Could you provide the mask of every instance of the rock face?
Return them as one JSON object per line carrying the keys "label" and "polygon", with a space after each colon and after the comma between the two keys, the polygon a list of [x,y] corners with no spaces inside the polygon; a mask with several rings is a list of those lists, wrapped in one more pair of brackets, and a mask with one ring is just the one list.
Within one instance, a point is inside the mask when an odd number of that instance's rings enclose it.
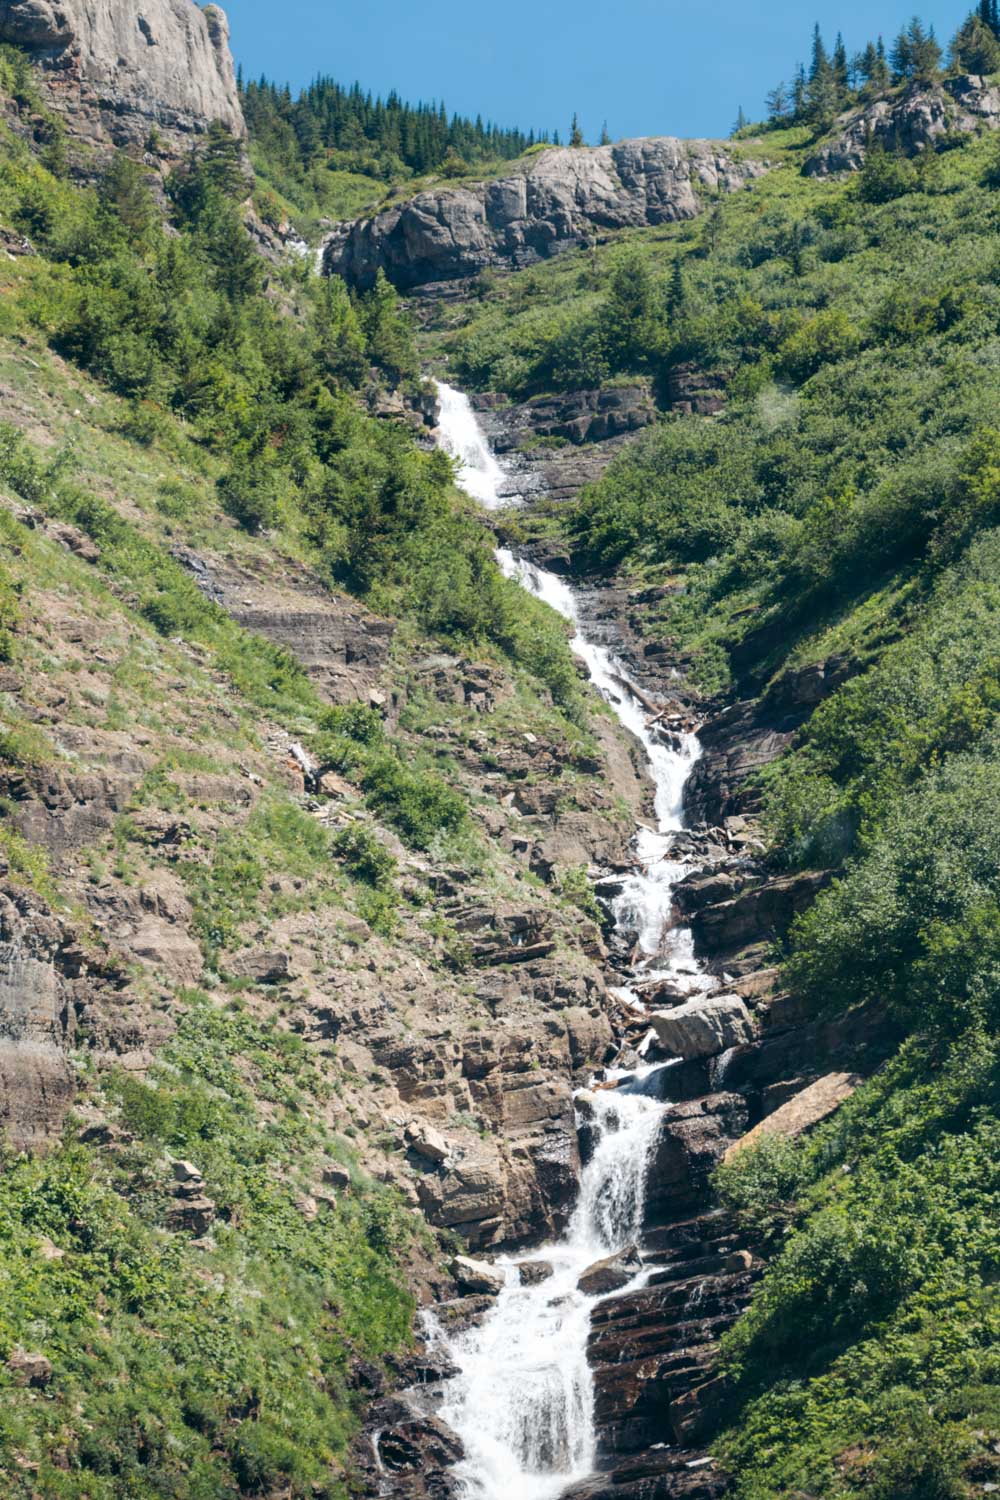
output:
{"label": "rock face", "polygon": [[110,138],[117,144],[146,140],[152,126],[180,137],[204,131],[212,121],[220,121],[235,134],[245,134],[224,12],[214,5],[203,10],[191,0],[142,0],[137,6],[128,0],[0,0],[0,40],[26,49],[41,69],[51,103],[64,115],[73,134],[93,139]]}
{"label": "rock face", "polygon": [[583,244],[600,231],[649,226],[696,217],[701,210],[698,187],[729,192],[738,190],[767,171],[764,162],[736,161],[718,143],[662,137],[627,141],[599,148],[549,148],[531,159],[525,169],[497,181],[456,188],[435,188],[369,219],[339,226],[326,246],[326,270],[364,288],[372,284],[379,268],[398,286],[406,288],[473,275],[490,266],[520,267]]}
{"label": "rock face", "polygon": [[808,175],[822,176],[861,169],[870,146],[879,145],[888,151],[914,155],[932,146],[938,138],[950,132],[971,133],[982,127],[993,129],[1000,127],[1000,90],[975,74],[945,79],[936,87],[912,86],[898,100],[882,99],[857,114],[841,117],[842,132],[834,141],[824,146],[806,162],[804,170]]}

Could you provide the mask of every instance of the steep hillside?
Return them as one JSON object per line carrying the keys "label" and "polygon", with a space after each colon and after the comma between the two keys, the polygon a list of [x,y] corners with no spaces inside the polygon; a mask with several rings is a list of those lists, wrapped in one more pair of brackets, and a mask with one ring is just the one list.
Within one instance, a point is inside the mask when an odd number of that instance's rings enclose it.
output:
{"label": "steep hillside", "polygon": [[455,1249],[540,1238],[566,1218],[579,1162],[570,1092],[613,1041],[601,935],[583,872],[592,862],[620,860],[648,791],[628,744],[577,677],[563,626],[500,575],[487,533],[423,436],[425,407],[409,326],[387,287],[356,303],[301,263],[267,269],[242,223],[246,182],[239,141],[202,118],[203,150],[165,178],[102,141],[82,187],[67,168],[61,125],[21,53],[0,56],[6,118],[0,141],[0,217],[3,227],[0,466],[0,1093],[4,1138],[0,1199],[0,1473],[5,1496],[345,1495],[351,1491],[349,1444],[372,1397],[409,1369],[415,1299],[456,1295],[447,1267]]}
{"label": "steep hillside", "polygon": [[[768,944],[782,1012],[850,1030],[906,1036],[899,1054],[804,1144],[766,1136],[719,1172],[718,1190],[771,1265],[747,1313],[725,1340],[726,1380],[704,1396],[734,1493],[744,1496],[960,1496],[993,1487],[998,1429],[995,1350],[996,892],[1000,869],[990,813],[997,790],[997,351],[995,90],[988,81],[961,75],[932,86],[918,79],[834,122],[833,134],[799,123],[741,143],[776,162],[766,178],[692,223],[609,236],[589,253],[478,284],[475,299],[442,303],[427,313],[425,349],[479,396],[485,419],[537,498],[509,532],[530,554],[585,575],[613,572],[647,591],[632,620],[703,686],[706,754],[692,780],[688,808],[698,823],[733,819],[762,844],[762,859],[678,892],[704,954]],[[606,424],[624,390],[642,436],[627,443]],[[763,1063],[736,1052],[725,1085],[740,1092]],[[789,882],[813,880],[813,894],[791,922]],[[961,99],[988,101],[981,110],[945,109]]]}

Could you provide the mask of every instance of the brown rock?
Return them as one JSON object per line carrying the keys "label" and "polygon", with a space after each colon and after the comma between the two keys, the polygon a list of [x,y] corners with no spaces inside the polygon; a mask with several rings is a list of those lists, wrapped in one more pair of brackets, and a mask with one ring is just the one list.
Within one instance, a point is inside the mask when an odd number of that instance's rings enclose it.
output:
{"label": "brown rock", "polygon": [[23,1387],[42,1388],[50,1382],[53,1376],[53,1367],[50,1361],[40,1353],[17,1350],[12,1353],[7,1362],[7,1368],[16,1384]]}
{"label": "brown rock", "polygon": [[730,1162],[747,1146],[767,1136],[797,1137],[832,1114],[853,1094],[863,1081],[859,1075],[847,1073],[832,1073],[810,1085],[776,1110],[752,1130],[727,1149],[723,1160]]}

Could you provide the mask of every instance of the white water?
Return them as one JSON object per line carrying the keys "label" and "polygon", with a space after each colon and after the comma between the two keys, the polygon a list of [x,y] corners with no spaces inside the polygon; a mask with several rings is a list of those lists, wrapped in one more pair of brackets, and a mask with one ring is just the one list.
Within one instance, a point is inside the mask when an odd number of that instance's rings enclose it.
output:
{"label": "white water", "polygon": [[[449,1383],[441,1416],[462,1438],[467,1455],[458,1470],[467,1500],[555,1500],[570,1484],[592,1474],[595,1461],[592,1378],[585,1353],[594,1299],[578,1291],[578,1278],[595,1261],[635,1244],[641,1233],[647,1162],[665,1106],[630,1089],[625,1087],[581,1095],[577,1107],[590,1116],[596,1144],[582,1175],[579,1199],[564,1241],[525,1258],[550,1262],[553,1276],[535,1285],[522,1286],[514,1259],[503,1259],[508,1283],[482,1325],[456,1337],[445,1333],[428,1317],[428,1334],[447,1344],[449,1356],[461,1372]],[[650,714],[633,691],[625,666],[604,646],[588,638],[573,589],[563,580],[501,549],[496,554],[503,571],[564,616],[576,628],[571,648],[586,664],[593,683],[644,748],[655,789],[656,830],[640,827],[637,838],[637,868],[613,907],[619,928],[636,944],[635,969],[645,977],[669,979],[680,990],[693,993],[711,987],[712,981],[698,972],[690,933],[672,926],[672,888],[690,868],[671,857],[672,838],[683,826],[683,789],[700,752],[696,736],[687,734],[665,743],[649,723]],[[507,476],[490,448],[468,400],[461,392],[441,383],[441,442],[458,462],[460,484],[487,509],[504,507]],[[622,997],[641,1010],[633,990],[622,990]]]}

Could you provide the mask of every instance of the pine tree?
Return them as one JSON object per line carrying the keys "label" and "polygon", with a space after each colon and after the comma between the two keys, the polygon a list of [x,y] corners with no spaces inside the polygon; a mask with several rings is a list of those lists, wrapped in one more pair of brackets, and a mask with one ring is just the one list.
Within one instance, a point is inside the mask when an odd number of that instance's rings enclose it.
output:
{"label": "pine tree", "polygon": [[783,121],[788,111],[789,99],[785,84],[782,80],[766,95],[765,104],[769,120],[776,122]]}
{"label": "pine tree", "polygon": [[805,116],[807,105],[807,83],[804,65],[798,64],[793,88],[792,105],[792,117],[797,122],[802,120]]}
{"label": "pine tree", "polygon": [[874,85],[879,66],[876,48],[874,43],[869,41],[864,50],[859,56],[857,64],[857,75],[863,86],[870,86]]}
{"label": "pine tree", "polygon": [[1000,69],[1000,45],[991,27],[982,21],[981,11],[973,12],[960,27],[951,43],[950,50],[951,65],[957,72],[984,75],[990,74]]}
{"label": "pine tree", "polygon": [[842,34],[838,33],[832,59],[832,66],[834,79],[840,98],[838,102],[842,103],[850,88],[849,69],[846,49]]}
{"label": "pine tree", "polygon": [[570,138],[570,147],[577,148],[583,147],[585,143],[582,131],[579,122],[577,114],[575,112],[572,119]]}
{"label": "pine tree", "polygon": [[606,146],[611,144],[611,138],[608,131],[607,121],[605,121],[602,127],[600,139],[600,146]]}
{"label": "pine tree", "polygon": [[828,55],[817,23],[814,31],[812,57],[806,98],[807,116],[811,123],[817,127],[823,127],[833,119],[838,107],[838,90],[833,66]]}

